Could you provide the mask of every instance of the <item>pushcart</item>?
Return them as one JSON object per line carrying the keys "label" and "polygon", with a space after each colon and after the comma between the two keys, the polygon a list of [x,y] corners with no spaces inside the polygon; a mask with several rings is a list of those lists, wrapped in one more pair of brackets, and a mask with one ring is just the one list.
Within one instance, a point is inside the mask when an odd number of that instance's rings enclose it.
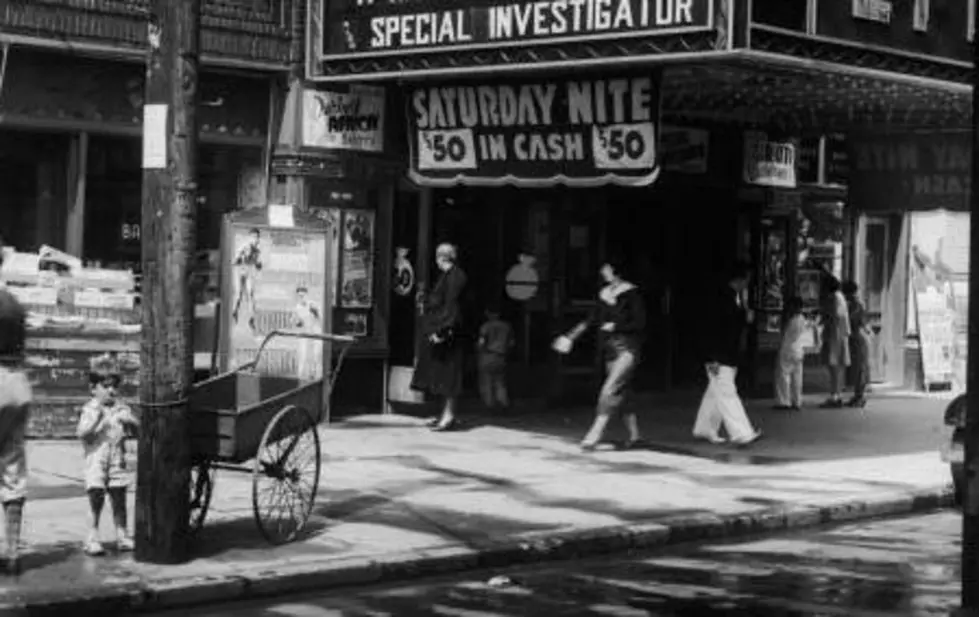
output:
{"label": "pushcart", "polygon": [[[191,420],[191,441],[192,463],[189,531],[196,534],[203,526],[211,501],[217,470],[251,473],[253,514],[260,533],[269,543],[280,544],[292,541],[302,532],[312,512],[319,482],[321,450],[318,428],[324,408],[346,356],[355,339],[349,336],[285,330],[277,330],[269,333],[262,341],[253,360],[235,369],[193,385],[188,398]],[[266,346],[275,337],[307,338],[338,344],[331,372],[314,381],[260,374],[259,369]]]}

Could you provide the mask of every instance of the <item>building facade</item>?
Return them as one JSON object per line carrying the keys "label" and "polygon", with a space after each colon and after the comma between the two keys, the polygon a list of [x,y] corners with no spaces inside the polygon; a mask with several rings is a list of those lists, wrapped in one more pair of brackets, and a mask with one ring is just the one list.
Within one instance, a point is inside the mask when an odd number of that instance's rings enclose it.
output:
{"label": "building facade", "polygon": [[[7,2],[0,9],[0,202],[3,213],[0,233],[6,246],[28,255],[53,249],[80,261],[90,272],[140,271],[141,129],[144,90],[148,1],[43,0],[29,3]],[[291,56],[302,51],[294,44],[301,6],[289,1],[203,2],[200,87],[200,158],[198,244],[204,257],[217,252],[223,212],[265,203],[271,112],[290,67]],[[46,282],[23,276],[11,284],[38,318],[33,324],[28,361],[33,365],[39,398],[32,431],[39,435],[71,434],[79,401],[88,392],[87,371],[92,357],[108,353],[117,357],[126,372],[126,393],[134,395],[138,386],[139,322],[138,296],[129,281],[120,295],[107,292],[108,281],[92,282],[89,289],[74,289],[69,283],[46,294]],[[199,362],[206,369],[211,341],[201,336]]]}
{"label": "building facade", "polygon": [[[899,284],[869,256],[892,228],[879,229],[860,212],[882,206],[851,198],[848,186],[865,173],[856,147],[866,135],[895,135],[963,130],[971,121],[973,2],[876,2],[682,0],[599,3],[389,2],[314,0],[309,4],[305,87],[324,92],[375,86],[385,91],[392,145],[383,153],[393,189],[390,241],[412,256],[419,285],[429,282],[431,248],[441,240],[459,243],[473,287],[473,320],[481,307],[500,304],[521,335],[514,374],[523,395],[555,397],[601,374],[597,345],[584,345],[559,365],[547,347],[550,338],[589,311],[596,290],[598,265],[609,252],[625,253],[635,267],[634,277],[647,293],[650,329],[639,387],[663,389],[693,385],[703,378],[697,342],[705,318],[704,292],[722,265],[743,256],[757,265],[754,299],[758,312],[744,384],[759,393],[768,392],[785,297],[800,294],[814,314],[825,278],[857,279],[876,318],[875,377],[900,382],[896,346],[906,348],[906,333],[893,334],[881,292]],[[413,303],[390,293],[390,330],[389,358],[410,373],[414,342],[402,333],[412,322]],[[533,257],[539,283],[532,300],[514,300],[507,295],[507,273],[525,255]],[[816,389],[825,380],[819,371],[809,371]],[[339,153],[338,159],[364,160],[360,153]]]}
{"label": "building facade", "polygon": [[[200,249],[217,250],[221,216],[229,210],[279,203],[296,204],[359,234],[357,243],[339,239],[335,263],[333,329],[360,337],[338,386],[337,399],[348,407],[372,409],[416,399],[406,388],[417,348],[415,294],[432,284],[434,245],[445,240],[458,244],[472,285],[465,312],[474,325],[485,307],[499,306],[519,333],[513,375],[517,396],[560,402],[589,391],[602,370],[597,339],[581,345],[570,358],[554,358],[549,341],[592,309],[601,261],[613,253],[625,256],[647,297],[649,328],[639,387],[660,390],[697,386],[703,378],[697,342],[708,312],[702,299],[724,265],[740,256],[758,265],[753,300],[759,310],[744,385],[767,393],[784,299],[801,294],[814,311],[824,277],[856,278],[879,321],[876,378],[891,381],[903,374],[910,332],[888,307],[900,287],[904,213],[943,207],[936,201],[910,208],[882,204],[868,178],[864,152],[868,139],[962,131],[971,124],[973,2],[856,2],[760,0],[618,0],[611,3],[351,0],[208,0],[202,16]],[[44,0],[4,4],[0,18],[4,54],[0,94],[0,186],[6,201],[1,233],[21,251],[50,245],[89,263],[135,266],[139,253],[139,156],[147,7],[145,0]],[[47,380],[77,394],[81,368],[53,367]],[[211,334],[205,327],[196,341],[206,369]]]}

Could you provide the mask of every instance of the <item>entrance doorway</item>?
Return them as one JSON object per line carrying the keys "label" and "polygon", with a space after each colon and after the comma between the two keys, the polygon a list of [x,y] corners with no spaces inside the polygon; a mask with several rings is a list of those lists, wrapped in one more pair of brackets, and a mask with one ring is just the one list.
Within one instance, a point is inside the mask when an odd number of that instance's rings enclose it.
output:
{"label": "entrance doorway", "polygon": [[[606,190],[609,222],[607,245],[621,251],[633,271],[631,275],[645,292],[647,308],[647,336],[636,386],[639,390],[661,390],[699,388],[704,380],[701,333],[710,309],[707,302],[712,286],[719,284],[718,274],[738,256],[740,215],[736,207],[724,208],[719,205],[732,201],[727,190],[708,187],[662,186],[653,190],[620,188]],[[705,204],[702,208],[690,204]]]}

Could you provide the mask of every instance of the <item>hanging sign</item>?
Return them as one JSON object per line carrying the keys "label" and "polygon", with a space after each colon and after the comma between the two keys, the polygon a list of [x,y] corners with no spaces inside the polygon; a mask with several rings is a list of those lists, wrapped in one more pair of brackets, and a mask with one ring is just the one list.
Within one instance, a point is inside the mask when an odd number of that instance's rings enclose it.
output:
{"label": "hanging sign", "polygon": [[420,185],[438,186],[458,184],[492,186],[508,185],[523,186],[597,186],[610,183],[631,186],[644,186],[653,183],[661,172],[656,147],[659,116],[659,75],[632,77],[527,81],[489,85],[451,85],[419,87],[410,92],[408,100],[412,179]]}
{"label": "hanging sign", "polygon": [[[529,42],[540,43],[580,42],[589,40],[664,35],[710,30],[713,26],[715,0],[553,0],[537,1],[465,0],[449,2],[442,0],[330,0],[321,10],[323,14],[313,31],[313,44],[319,46],[320,59],[391,55],[433,50],[444,51],[479,48],[492,48]],[[311,3],[312,11],[320,3]]]}
{"label": "hanging sign", "polygon": [[744,134],[744,153],[743,178],[746,183],[762,186],[785,188],[796,188],[796,149],[794,144],[790,142],[779,142],[769,141],[764,133],[751,131]]}
{"label": "hanging sign", "polygon": [[347,92],[321,91],[306,89],[303,94],[303,144],[308,147],[373,152],[383,151],[385,98],[383,88],[367,86],[350,86]]}
{"label": "hanging sign", "polygon": [[505,287],[508,297],[514,300],[524,302],[532,299],[537,295],[539,284],[539,276],[536,269],[536,260],[532,255],[521,254],[518,259],[518,263],[511,267],[506,276],[506,283]]}

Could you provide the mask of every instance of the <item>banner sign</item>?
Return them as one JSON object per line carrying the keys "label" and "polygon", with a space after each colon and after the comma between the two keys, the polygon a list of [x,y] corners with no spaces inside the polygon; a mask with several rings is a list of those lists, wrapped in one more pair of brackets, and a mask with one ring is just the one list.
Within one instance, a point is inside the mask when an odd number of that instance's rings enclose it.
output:
{"label": "banner sign", "polygon": [[383,87],[359,86],[350,86],[349,92],[320,91],[308,89],[303,92],[303,145],[316,148],[350,150],[366,152],[382,152],[384,143],[384,111],[385,99]]}
{"label": "banner sign", "polygon": [[660,97],[658,76],[634,77],[528,81],[491,85],[451,85],[418,87],[408,94],[408,112],[412,180],[421,185],[442,186],[457,184],[493,186],[507,185],[526,186],[596,186],[609,183],[639,187],[654,182],[660,170],[657,148]]}
{"label": "banner sign", "polygon": [[911,211],[940,209],[966,211],[970,210],[971,168],[971,132],[966,131],[951,133],[917,133],[853,136],[851,140],[850,164],[852,168],[848,184],[849,203],[856,209],[864,211]]}
{"label": "banner sign", "polygon": [[601,39],[664,35],[712,29],[714,0],[548,0],[541,1],[455,0],[333,0],[327,3],[321,23],[324,29],[320,59],[370,55],[392,55],[422,51],[496,47],[531,42],[559,43]]}

